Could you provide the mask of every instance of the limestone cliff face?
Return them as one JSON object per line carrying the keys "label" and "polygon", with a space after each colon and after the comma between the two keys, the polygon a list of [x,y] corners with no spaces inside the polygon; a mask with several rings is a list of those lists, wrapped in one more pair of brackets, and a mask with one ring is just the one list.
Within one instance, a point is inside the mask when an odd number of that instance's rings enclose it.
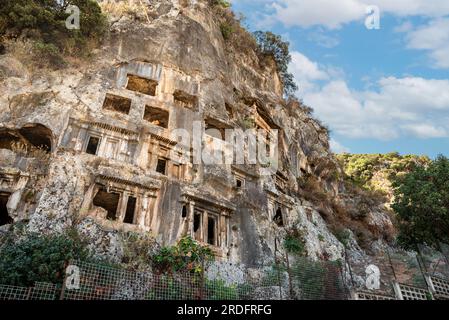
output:
{"label": "limestone cliff face", "polygon": [[[331,232],[319,206],[303,196],[302,183],[306,177],[313,177],[324,193],[337,199],[344,190],[338,178],[338,165],[330,152],[327,131],[297,103],[287,103],[282,96],[282,86],[274,64],[259,61],[255,52],[242,53],[232,49],[222,36],[219,22],[206,1],[168,1],[161,0],[127,15],[109,6],[110,34],[101,47],[96,49],[90,62],[77,61],[69,67],[61,70],[34,70],[23,53],[19,55],[16,43],[7,43],[7,54],[0,56],[0,145],[0,190],[10,220],[0,228],[6,230],[11,222],[26,221],[31,230],[42,232],[58,232],[73,225],[92,240],[93,246],[98,252],[120,259],[120,231],[150,232],[162,244],[172,244],[185,235],[190,235],[211,246],[220,259],[252,266],[269,263],[273,260],[275,241],[282,242],[288,229],[304,228],[308,254],[314,258],[337,259],[342,257],[344,246]],[[277,170],[270,175],[262,174],[264,166],[231,164],[219,165],[198,164],[193,161],[195,151],[176,140],[173,132],[183,128],[192,138],[211,128],[220,134],[226,129],[247,129],[256,125],[267,130],[276,129],[279,133],[279,158]],[[203,136],[202,147],[224,142],[212,134]],[[373,222],[384,213],[373,211]],[[390,220],[378,222],[381,226],[391,224]],[[201,131],[194,130],[199,122]]]}

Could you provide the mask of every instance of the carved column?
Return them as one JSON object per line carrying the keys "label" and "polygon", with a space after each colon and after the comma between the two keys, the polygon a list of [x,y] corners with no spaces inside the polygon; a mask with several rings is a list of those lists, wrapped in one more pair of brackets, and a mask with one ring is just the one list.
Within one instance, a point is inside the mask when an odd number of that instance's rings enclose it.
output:
{"label": "carved column", "polygon": [[194,218],[194,214],[195,202],[193,201],[189,201],[188,204],[188,211],[187,226],[187,235],[188,235],[193,238],[194,238],[193,224]]}
{"label": "carved column", "polygon": [[208,231],[208,212],[206,211],[205,210],[202,216],[202,226],[200,234],[200,241],[207,243]]}
{"label": "carved column", "polygon": [[117,219],[115,220],[122,223],[125,217],[127,206],[129,195],[129,193],[127,192],[123,192],[120,198],[119,204],[118,206],[118,210],[116,214]]}
{"label": "carved column", "polygon": [[219,239],[219,243],[218,245],[223,249],[225,249],[227,246],[227,237],[226,233],[227,227],[227,221],[226,212],[227,211],[223,210],[219,218],[220,219],[219,224],[219,230],[220,234]]}

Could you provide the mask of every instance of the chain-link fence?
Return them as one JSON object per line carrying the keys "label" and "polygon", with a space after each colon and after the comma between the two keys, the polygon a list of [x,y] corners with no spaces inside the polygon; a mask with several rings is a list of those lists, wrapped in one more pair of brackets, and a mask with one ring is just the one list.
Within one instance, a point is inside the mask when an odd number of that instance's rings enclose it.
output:
{"label": "chain-link fence", "polygon": [[443,250],[442,251],[438,251],[434,249],[420,244],[419,249],[419,255],[421,259],[422,266],[425,272],[431,276],[443,278],[449,278],[449,269],[448,262]]}
{"label": "chain-link fence", "polygon": [[349,284],[356,299],[365,300],[395,299],[410,300],[449,299],[449,266],[445,249],[449,248],[445,245],[441,245],[440,251],[421,245],[416,252],[390,248],[386,249],[383,254],[368,257],[349,253],[346,257],[346,261],[350,275],[350,279]]}
{"label": "chain-link fence", "polygon": [[349,294],[342,277],[343,273],[339,263],[331,262],[314,261],[304,258],[292,259],[292,266],[288,268],[280,264],[274,264],[270,266],[244,269],[244,277],[238,281],[231,281],[217,277],[207,277],[205,273],[192,273],[158,274],[151,272],[137,272],[79,261],[72,261],[69,267],[62,287],[48,284],[38,284],[31,288],[6,286],[0,286],[0,299],[27,300],[39,299],[90,300],[269,300],[306,299],[310,300],[349,299]]}
{"label": "chain-link fence", "polygon": [[138,272],[78,261],[72,261],[68,269],[63,283],[58,285],[37,282],[32,288],[0,285],[0,300],[53,300],[57,299],[76,300],[272,300],[286,300],[290,299],[307,300],[340,300],[353,298],[361,300],[408,299],[449,299],[449,288],[448,265],[445,253],[421,246],[418,253],[404,251],[396,249],[388,249],[384,253],[373,257],[359,256],[347,252],[345,262],[313,261],[307,258],[287,257],[283,263],[282,258],[270,266],[251,268],[234,265],[239,271],[239,277],[219,273],[189,273],[159,274],[151,272]]}
{"label": "chain-link fence", "polygon": [[354,252],[345,252],[347,271],[346,278],[349,285],[352,290],[362,292],[365,290],[372,290],[379,296],[379,300],[383,296],[387,297],[390,296],[394,296],[394,290],[391,284],[395,277],[394,274],[394,270],[391,265],[389,256],[387,252],[369,257],[360,255]]}
{"label": "chain-link fence", "polygon": [[5,285],[0,285],[0,300],[54,300],[58,298],[57,293],[58,295],[59,290],[57,286],[53,284],[37,282],[34,287],[25,287]]}
{"label": "chain-link fence", "polygon": [[[78,282],[66,286],[63,295],[63,299],[90,300],[120,300],[124,299],[151,300],[258,300],[281,299],[348,299],[348,292],[344,284],[340,267],[336,263],[316,262],[301,258],[296,261],[293,267],[289,269],[280,265],[274,265],[266,268],[250,269],[246,271],[245,280],[238,283],[230,283],[220,279],[209,279],[202,273],[155,274],[150,272],[133,272],[81,262],[73,262],[79,273]],[[69,276],[68,280],[73,281]]]}

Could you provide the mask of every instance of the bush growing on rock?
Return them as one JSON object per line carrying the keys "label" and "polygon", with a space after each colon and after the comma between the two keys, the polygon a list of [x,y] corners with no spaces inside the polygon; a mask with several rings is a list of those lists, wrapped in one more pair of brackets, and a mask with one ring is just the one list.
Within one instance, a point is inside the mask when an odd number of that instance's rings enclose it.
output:
{"label": "bush growing on rock", "polygon": [[210,248],[200,245],[196,241],[189,237],[180,239],[176,246],[165,247],[161,248],[152,258],[153,270],[160,273],[188,272],[199,273],[203,272],[208,262],[212,261],[214,256]]}
{"label": "bush growing on rock", "polygon": [[[96,1],[89,0],[3,0],[0,9],[0,37],[13,38],[22,37],[36,42],[35,55],[43,54],[39,58],[48,58],[50,63],[57,62],[54,66],[59,67],[61,66],[62,55],[85,56],[88,54],[89,42],[99,40],[103,36],[107,29],[107,21]],[[66,19],[71,15],[65,11],[69,5],[76,5],[80,10],[80,30],[75,29],[69,30],[66,26]]]}
{"label": "bush growing on rock", "polygon": [[92,258],[84,242],[75,231],[71,231],[64,234],[58,235],[42,235],[33,233],[17,241],[12,237],[8,237],[3,243],[0,248],[0,278],[1,284],[20,286],[32,286],[36,282],[45,282],[61,284],[64,278],[65,268],[70,260],[81,260],[86,261]]}
{"label": "bush growing on rock", "polygon": [[289,43],[282,40],[281,36],[275,34],[271,32],[266,32],[258,31],[254,33],[254,35],[257,42],[259,53],[263,55],[270,56],[275,60],[280,77],[282,82],[284,86],[284,93],[288,96],[294,95],[298,87],[295,82],[292,74],[288,72],[288,66],[292,59],[289,50]]}
{"label": "bush growing on rock", "polygon": [[293,228],[289,230],[288,230],[283,243],[285,250],[290,253],[294,254],[298,256],[307,256],[306,242],[305,235],[305,230],[297,228]]}

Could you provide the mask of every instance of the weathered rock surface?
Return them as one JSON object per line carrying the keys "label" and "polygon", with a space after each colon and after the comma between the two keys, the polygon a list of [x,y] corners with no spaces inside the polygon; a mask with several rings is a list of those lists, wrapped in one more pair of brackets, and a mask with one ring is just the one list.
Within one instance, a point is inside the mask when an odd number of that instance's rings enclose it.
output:
{"label": "weathered rock surface", "polygon": [[[110,14],[111,25],[110,36],[96,52],[93,60],[78,66],[54,71],[34,72],[27,63],[15,55],[12,43],[5,55],[0,56],[0,142],[0,180],[0,191],[9,197],[7,206],[10,217],[15,221],[29,221],[29,229],[38,232],[60,232],[73,225],[90,240],[92,248],[100,256],[109,256],[119,261],[123,252],[116,231],[130,231],[150,233],[162,244],[173,244],[183,235],[189,234],[205,243],[209,243],[220,259],[249,266],[272,265],[275,243],[282,244],[287,229],[300,227],[305,229],[306,249],[311,258],[335,260],[343,258],[344,246],[334,235],[320,212],[320,206],[301,197],[301,180],[313,175],[326,193],[337,199],[344,190],[335,175],[339,168],[329,149],[328,133],[300,104],[286,103],[282,96],[282,87],[274,65],[262,65],[256,55],[229,51],[230,44],[223,39],[219,23],[205,1],[160,1],[146,7],[148,11],[136,11],[136,16],[114,12]],[[260,165],[208,165],[192,163],[190,149],[185,150],[174,141],[173,131],[184,129],[192,138],[197,135],[194,123],[199,122],[202,130],[209,125],[219,129],[238,128],[259,121],[279,131],[279,169],[272,175],[263,175]],[[18,139],[35,146],[43,141],[50,141],[48,170],[44,172],[22,165],[16,151],[7,144]],[[389,218],[381,209],[373,208],[366,219],[378,229],[391,224]],[[136,76],[146,85],[157,84],[154,94],[146,94],[130,89],[130,75]],[[353,239],[350,250],[359,259],[364,259],[365,253]],[[148,106],[158,110],[145,119]],[[31,126],[38,124],[47,128],[48,133]],[[6,134],[6,129],[19,133],[17,137]],[[186,156],[187,161],[176,159],[180,155]],[[168,118],[152,118],[168,113]],[[166,128],[159,125],[167,120]]]}

